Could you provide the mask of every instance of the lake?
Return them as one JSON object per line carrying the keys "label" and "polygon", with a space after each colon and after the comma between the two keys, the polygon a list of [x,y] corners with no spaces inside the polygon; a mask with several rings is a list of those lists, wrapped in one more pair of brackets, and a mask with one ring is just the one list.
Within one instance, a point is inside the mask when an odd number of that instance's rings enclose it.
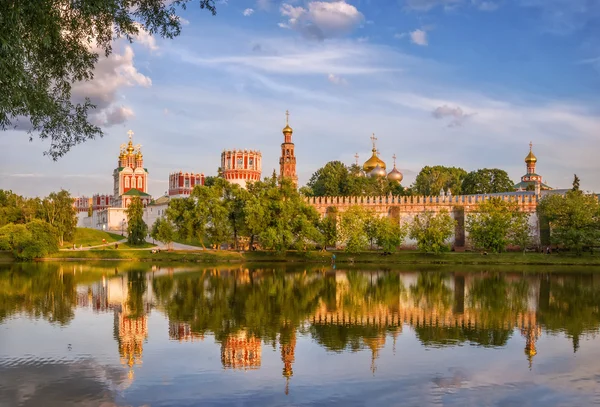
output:
{"label": "lake", "polygon": [[337,268],[294,265],[173,266],[109,262],[101,263],[56,263],[0,265],[0,406],[431,406],[587,406],[600,403],[600,268],[434,266],[409,266],[394,268],[356,265]]}

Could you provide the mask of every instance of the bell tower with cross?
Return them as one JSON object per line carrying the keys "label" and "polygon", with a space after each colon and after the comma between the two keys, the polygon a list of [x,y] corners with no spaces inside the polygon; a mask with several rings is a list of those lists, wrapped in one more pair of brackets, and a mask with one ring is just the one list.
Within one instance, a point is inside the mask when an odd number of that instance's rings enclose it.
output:
{"label": "bell tower with cross", "polygon": [[286,125],[283,129],[284,142],[281,145],[281,156],[279,161],[280,165],[280,175],[279,173],[280,180],[284,178],[290,179],[295,187],[297,187],[298,181],[296,170],[296,160],[294,143],[292,141],[293,130],[289,125],[289,111],[286,110]]}
{"label": "bell tower with cross", "polygon": [[129,139],[127,144],[121,144],[117,167],[113,172],[113,202],[116,207],[126,208],[135,196],[140,198],[144,205],[150,203],[151,198],[148,192],[148,172],[144,165],[143,156],[140,144],[134,145],[133,140],[134,131],[130,130],[127,133]]}

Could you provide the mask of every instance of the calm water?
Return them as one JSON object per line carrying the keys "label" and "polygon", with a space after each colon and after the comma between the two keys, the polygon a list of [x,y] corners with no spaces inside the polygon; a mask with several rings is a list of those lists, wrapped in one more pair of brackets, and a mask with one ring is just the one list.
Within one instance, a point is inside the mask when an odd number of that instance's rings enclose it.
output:
{"label": "calm water", "polygon": [[0,406],[195,406],[199,405],[272,406],[332,405],[353,406],[586,406],[600,403],[600,270],[472,269],[463,267],[386,270],[285,268],[281,266],[254,268],[204,268],[140,265],[94,266],[69,263],[0,267]]}

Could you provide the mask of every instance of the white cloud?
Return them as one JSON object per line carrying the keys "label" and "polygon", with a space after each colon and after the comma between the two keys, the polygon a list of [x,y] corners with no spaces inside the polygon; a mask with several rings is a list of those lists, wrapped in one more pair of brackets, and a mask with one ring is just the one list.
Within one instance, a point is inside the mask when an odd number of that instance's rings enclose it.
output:
{"label": "white cloud", "polygon": [[472,0],[472,4],[482,11],[494,11],[498,9],[499,5],[497,2],[484,0]]}
{"label": "white cloud", "polygon": [[100,112],[95,114],[92,119],[95,124],[102,127],[109,127],[113,125],[122,124],[135,116],[133,111],[131,108],[124,106],[116,106],[105,109]]}
{"label": "white cloud", "polygon": [[382,54],[386,49],[364,42],[336,40],[322,44],[310,42],[290,42],[264,38],[260,40],[261,49],[286,49],[285,55],[265,55],[259,52],[255,52],[251,54],[226,55],[220,56],[213,53],[211,57],[204,57],[183,49],[175,47],[170,48],[181,60],[201,66],[251,68],[264,72],[291,75],[327,75],[334,72],[339,75],[362,75],[386,72],[400,72],[403,66],[411,66],[417,62],[416,58],[406,55],[397,53],[382,59]]}
{"label": "white cloud", "polygon": [[353,5],[349,4],[342,0],[330,2],[314,1],[309,2],[306,9],[300,6],[295,7],[287,3],[283,3],[280,9],[281,15],[287,18],[287,22],[278,24],[283,28],[289,28],[297,31],[307,38],[321,40],[328,38],[341,36],[349,33],[355,28],[364,20],[364,16]]}
{"label": "white cloud", "polygon": [[[94,70],[94,78],[89,81],[75,83],[72,88],[72,96],[75,101],[81,103],[87,96],[96,107],[92,112],[90,119],[95,122],[104,125],[121,123],[134,116],[130,108],[116,106],[116,102],[119,98],[119,94],[122,89],[135,86],[150,87],[152,83],[151,79],[138,71],[134,64],[134,52],[130,45],[126,45],[121,53],[116,50],[107,58],[101,54]],[[101,52],[99,49],[94,51]]]}
{"label": "white cloud", "polygon": [[428,44],[427,36],[427,32],[423,30],[419,29],[415,30],[410,33],[411,42],[418,45],[423,46],[427,46]]}
{"label": "white cloud", "polygon": [[155,37],[143,28],[141,24],[135,23],[138,30],[138,34],[134,36],[136,42],[142,45],[152,51],[158,50],[158,47],[156,43]]}
{"label": "white cloud", "polygon": [[256,0],[257,8],[258,8],[262,10],[268,10],[271,8],[273,1],[274,0]]}
{"label": "white cloud", "polygon": [[330,73],[328,76],[328,81],[336,85],[347,85],[347,83],[348,83],[346,79],[334,74]]}
{"label": "white cloud", "polygon": [[436,7],[442,6],[446,9],[451,9],[456,7],[462,4],[464,0],[406,0],[406,8],[419,11],[428,11]]}
{"label": "white cloud", "polygon": [[[410,10],[421,11],[426,12],[438,7],[440,7],[448,11],[454,10],[460,7],[471,5],[482,11],[495,11],[499,6],[498,0],[423,0],[406,0],[405,3],[406,8]],[[527,2],[531,0],[523,0]]]}
{"label": "white cloud", "polygon": [[255,11],[251,8],[247,8],[243,11],[243,15],[246,16],[251,16],[254,12]]}
{"label": "white cloud", "polygon": [[394,38],[398,39],[402,39],[406,37],[409,34],[405,33],[396,33],[394,36]]}

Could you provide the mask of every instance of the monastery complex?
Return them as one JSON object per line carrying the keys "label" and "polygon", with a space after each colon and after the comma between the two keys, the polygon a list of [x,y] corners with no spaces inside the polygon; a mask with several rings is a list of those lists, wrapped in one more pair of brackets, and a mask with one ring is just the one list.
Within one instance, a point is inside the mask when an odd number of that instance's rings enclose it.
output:
{"label": "monastery complex", "polygon": [[[414,216],[425,211],[437,212],[447,209],[457,222],[453,244],[456,249],[465,247],[465,219],[476,210],[480,203],[493,197],[500,197],[504,200],[517,202],[522,209],[531,214],[530,219],[533,237],[539,240],[539,228],[536,211],[540,197],[552,190],[536,172],[537,159],[530,144],[529,154],[525,157],[526,172],[515,186],[516,191],[499,194],[455,196],[450,190],[441,192],[436,196],[393,196],[311,197],[306,199],[323,217],[332,211],[342,212],[354,205],[366,206],[381,216],[393,217],[402,222],[410,222]],[[205,174],[174,171],[169,175],[168,193],[154,200],[148,192],[149,170],[145,168],[141,146],[133,144],[133,132],[129,130],[129,142],[120,146],[117,162],[113,172],[113,194],[96,194],[91,197],[76,197],[73,203],[79,213],[79,226],[117,232],[126,230],[127,217],[125,211],[133,197],[139,197],[145,208],[145,221],[150,229],[158,218],[164,215],[171,199],[189,197],[194,187],[205,183]],[[250,183],[260,180],[262,176],[262,155],[260,151],[249,149],[223,150],[218,175],[223,178],[244,188]],[[298,178],[296,169],[297,161],[293,139],[293,130],[289,124],[289,112],[286,111],[286,124],[282,130],[283,136],[279,161],[279,177],[289,179],[297,188]],[[385,178],[400,185],[404,175],[396,168],[396,155],[393,156],[393,167],[388,173],[386,164],[380,157],[376,144],[377,138],[372,135],[372,156],[360,166],[359,176]],[[406,242],[410,247],[415,242]]]}

